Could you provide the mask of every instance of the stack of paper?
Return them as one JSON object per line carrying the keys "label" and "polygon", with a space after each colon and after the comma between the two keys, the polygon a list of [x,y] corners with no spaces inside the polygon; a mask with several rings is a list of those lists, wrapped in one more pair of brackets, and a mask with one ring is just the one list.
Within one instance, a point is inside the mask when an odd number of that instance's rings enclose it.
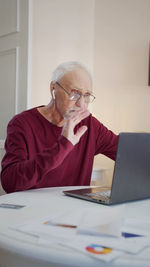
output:
{"label": "stack of paper", "polygon": [[141,259],[145,258],[145,262],[150,259],[149,255],[150,253],[142,254],[150,244],[150,222],[143,220],[142,222],[138,222],[135,220],[124,220],[124,205],[114,207],[105,207],[98,212],[98,209],[86,209],[78,211],[78,210],[53,216],[54,217],[40,218],[39,220],[27,222],[25,224],[13,227],[15,230],[38,236],[39,244],[49,245],[52,244],[58,244],[63,246],[69,247],[84,253],[89,256],[97,258],[104,261],[110,261],[116,259],[118,261],[123,259],[127,261],[129,257],[133,259],[141,256]]}

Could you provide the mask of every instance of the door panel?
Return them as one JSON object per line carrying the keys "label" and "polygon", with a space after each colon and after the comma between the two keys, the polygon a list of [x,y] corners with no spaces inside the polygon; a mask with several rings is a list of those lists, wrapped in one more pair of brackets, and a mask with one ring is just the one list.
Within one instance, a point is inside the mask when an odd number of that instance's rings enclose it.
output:
{"label": "door panel", "polygon": [[19,12],[19,1],[15,0],[0,0],[0,36],[4,36],[5,35],[14,33],[18,31],[19,29]]}
{"label": "door panel", "polygon": [[29,53],[28,46],[29,48],[29,40],[32,38],[29,38],[29,10],[30,6],[29,4],[29,0],[0,0],[0,95],[1,93],[0,102],[0,139],[3,140],[6,138],[6,128],[9,121],[15,114],[21,112],[27,108],[28,82],[28,62],[31,62],[28,57]]}
{"label": "door panel", "polygon": [[0,112],[0,122],[2,122],[1,127],[0,139],[4,139],[6,135],[6,125],[8,121],[12,118],[16,111],[15,107],[16,103],[16,49],[12,49],[10,50],[1,52],[0,55],[0,80],[2,91],[4,93],[1,94],[0,101],[0,105],[2,112]]}

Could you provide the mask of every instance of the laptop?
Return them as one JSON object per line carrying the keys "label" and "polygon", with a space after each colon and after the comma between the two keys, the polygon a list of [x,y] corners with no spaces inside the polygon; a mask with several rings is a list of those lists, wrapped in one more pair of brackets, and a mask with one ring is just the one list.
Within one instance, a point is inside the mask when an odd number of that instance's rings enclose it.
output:
{"label": "laptop", "polygon": [[63,191],[65,195],[74,197],[94,202],[108,205],[143,199],[150,198],[150,133],[129,133],[120,133],[119,136],[116,159],[114,169],[112,184],[111,188],[95,187],[90,187],[85,189],[71,190]]}

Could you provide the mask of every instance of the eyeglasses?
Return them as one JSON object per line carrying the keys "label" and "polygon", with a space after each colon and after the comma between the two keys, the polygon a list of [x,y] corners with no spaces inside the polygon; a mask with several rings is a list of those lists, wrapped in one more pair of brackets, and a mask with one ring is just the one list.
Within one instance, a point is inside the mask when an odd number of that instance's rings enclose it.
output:
{"label": "eyeglasses", "polygon": [[83,94],[74,89],[69,93],[62,85],[57,82],[55,83],[61,88],[68,94],[69,98],[69,100],[74,101],[78,101],[81,97],[82,95],[83,97],[85,102],[88,103],[92,103],[94,101],[95,97],[95,96],[90,94],[90,93]]}

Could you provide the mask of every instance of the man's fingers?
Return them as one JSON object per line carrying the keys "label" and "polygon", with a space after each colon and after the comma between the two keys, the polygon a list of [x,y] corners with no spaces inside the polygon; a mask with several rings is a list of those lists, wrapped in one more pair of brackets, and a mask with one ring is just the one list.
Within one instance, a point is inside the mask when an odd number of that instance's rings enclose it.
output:
{"label": "man's fingers", "polygon": [[75,136],[77,136],[80,141],[81,136],[87,131],[88,127],[84,125],[85,126],[81,126],[76,133]]}
{"label": "man's fingers", "polygon": [[76,134],[74,134],[74,130],[75,126],[79,123],[85,118],[88,116],[89,116],[90,112],[87,110],[82,110],[78,111],[74,111],[71,115],[71,112],[69,118],[66,118],[65,123],[62,130],[62,135],[68,139],[74,145],[78,143],[82,135],[86,132],[87,128],[87,126],[82,126],[77,130]]}
{"label": "man's fingers", "polygon": [[87,110],[71,110],[67,112],[64,117],[66,121],[67,120],[72,120],[82,117],[84,118],[90,115],[90,112]]}
{"label": "man's fingers", "polygon": [[76,125],[82,121],[84,119],[90,115],[90,112],[87,110],[76,114],[71,118],[75,125]]}

